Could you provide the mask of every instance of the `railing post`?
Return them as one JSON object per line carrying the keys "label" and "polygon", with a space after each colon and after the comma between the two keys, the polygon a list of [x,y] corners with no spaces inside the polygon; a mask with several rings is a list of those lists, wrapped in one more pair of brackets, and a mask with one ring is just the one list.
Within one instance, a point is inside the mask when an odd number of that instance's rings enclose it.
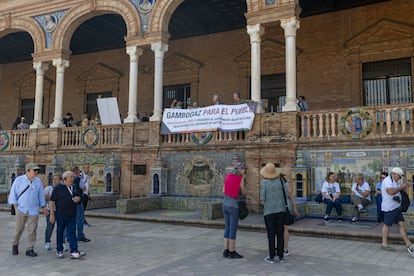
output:
{"label": "railing post", "polygon": [[388,109],[386,111],[386,126],[387,130],[386,134],[389,135],[393,134],[392,133],[391,128],[391,111],[392,110]]}
{"label": "railing post", "polygon": [[401,111],[401,133],[404,134],[406,133],[406,111],[407,110],[403,109]]}
{"label": "railing post", "polygon": [[324,129],[323,114],[320,114],[319,117],[319,138],[323,138],[325,136],[323,135]]}
{"label": "railing post", "polygon": [[336,137],[336,120],[335,113],[332,112],[331,115],[331,137]]}

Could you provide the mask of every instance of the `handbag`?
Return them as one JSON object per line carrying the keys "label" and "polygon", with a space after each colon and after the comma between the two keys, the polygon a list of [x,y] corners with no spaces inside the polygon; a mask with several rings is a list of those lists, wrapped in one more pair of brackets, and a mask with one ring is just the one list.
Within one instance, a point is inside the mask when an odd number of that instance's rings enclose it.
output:
{"label": "handbag", "polygon": [[284,225],[290,225],[294,224],[294,217],[291,213],[288,207],[285,190],[284,183],[284,182],[282,178],[280,178],[282,187],[283,195],[284,195],[285,207]]}
{"label": "handbag", "polygon": [[[11,204],[11,209],[10,211],[12,216],[14,216],[16,213],[15,209],[13,204]],[[17,199],[18,202],[18,200],[21,196],[30,186],[29,184],[18,196]]]}
{"label": "handbag", "polygon": [[248,210],[246,202],[243,200],[239,201],[238,200],[239,214],[239,219],[241,220],[245,219],[248,215],[249,214],[249,210]]}

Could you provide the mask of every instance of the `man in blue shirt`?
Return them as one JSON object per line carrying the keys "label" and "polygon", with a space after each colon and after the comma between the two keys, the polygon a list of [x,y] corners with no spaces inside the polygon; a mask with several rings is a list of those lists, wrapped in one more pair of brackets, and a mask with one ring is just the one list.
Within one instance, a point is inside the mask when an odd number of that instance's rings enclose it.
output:
{"label": "man in blue shirt", "polygon": [[16,211],[16,226],[12,246],[12,255],[18,255],[18,246],[23,230],[27,224],[28,240],[28,246],[26,252],[26,256],[35,257],[38,255],[34,251],[34,247],[36,240],[36,234],[38,223],[39,209],[42,208],[44,214],[48,214],[48,211],[45,207],[46,203],[43,188],[42,181],[37,177],[40,167],[34,163],[28,163],[25,168],[26,174],[17,177],[12,185],[9,197],[9,204],[13,204]]}

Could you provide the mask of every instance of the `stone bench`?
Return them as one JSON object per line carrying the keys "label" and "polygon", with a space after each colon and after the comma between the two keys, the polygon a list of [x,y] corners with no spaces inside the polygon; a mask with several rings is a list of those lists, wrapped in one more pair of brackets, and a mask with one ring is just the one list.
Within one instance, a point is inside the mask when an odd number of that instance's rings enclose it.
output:
{"label": "stone bench", "polygon": [[[321,203],[309,201],[306,204],[305,212],[306,216],[311,217],[319,217],[323,218],[327,206],[324,202]],[[360,219],[365,220],[373,221],[377,221],[377,208],[375,203],[372,203],[365,207],[366,211],[360,215]],[[342,217],[346,219],[347,218],[352,219],[352,213],[353,205],[349,203],[341,203],[343,210]],[[334,219],[337,214],[334,207],[331,214]]]}
{"label": "stone bench", "polygon": [[127,199],[121,199],[117,200],[116,205],[117,211],[122,214],[128,214],[161,209],[170,210],[195,211],[199,215],[200,219],[211,220],[223,217],[222,210],[222,199],[218,198],[177,196],[168,196],[164,197],[147,197]]}

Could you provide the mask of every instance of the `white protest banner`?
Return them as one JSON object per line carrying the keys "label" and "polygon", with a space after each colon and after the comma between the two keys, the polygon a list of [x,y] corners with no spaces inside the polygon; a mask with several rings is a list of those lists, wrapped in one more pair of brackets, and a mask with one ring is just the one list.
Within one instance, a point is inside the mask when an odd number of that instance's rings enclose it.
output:
{"label": "white protest banner", "polygon": [[111,97],[109,98],[96,98],[97,102],[101,124],[104,125],[120,124],[121,122],[119,110],[116,97]]}
{"label": "white protest banner", "polygon": [[172,109],[168,108],[164,110],[162,123],[163,122],[168,129],[170,133],[177,133],[196,132],[220,130],[227,131],[250,130],[254,120],[254,113],[247,104],[242,104],[240,105],[216,105],[194,109]]}

